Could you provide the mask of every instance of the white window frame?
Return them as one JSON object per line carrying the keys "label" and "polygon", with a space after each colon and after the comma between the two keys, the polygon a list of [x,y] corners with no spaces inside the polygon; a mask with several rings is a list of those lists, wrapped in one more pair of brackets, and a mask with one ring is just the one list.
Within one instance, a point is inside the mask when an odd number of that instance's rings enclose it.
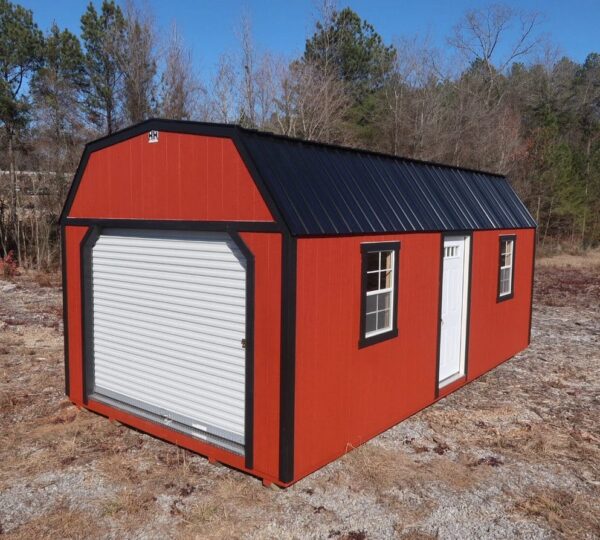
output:
{"label": "white window frame", "polygon": [[[515,264],[516,242],[516,235],[503,235],[499,237],[499,259],[498,282],[498,301],[507,300],[514,296],[514,280]],[[508,290],[503,290],[502,287],[503,280],[502,278],[503,272],[508,271]],[[507,252],[508,246],[510,246],[510,260],[505,264],[503,264]]]}
{"label": "white window frame", "polygon": [[[394,294],[395,262],[395,252],[392,250],[380,250],[382,251],[370,252],[371,253],[379,253],[379,259],[378,270],[366,271],[367,279],[370,274],[378,274],[378,286],[380,283],[380,278],[381,274],[387,271],[387,267],[383,269],[381,264],[382,260],[382,254],[391,254],[391,260],[390,279],[391,287],[369,291],[365,293],[367,297],[372,296],[376,296],[385,294],[389,295],[389,315],[390,313],[388,326],[384,327],[365,333],[365,337],[371,337],[392,330],[393,326],[394,304],[393,300]],[[371,312],[365,311],[365,316],[375,313],[379,313],[387,310],[381,310],[377,309]]]}

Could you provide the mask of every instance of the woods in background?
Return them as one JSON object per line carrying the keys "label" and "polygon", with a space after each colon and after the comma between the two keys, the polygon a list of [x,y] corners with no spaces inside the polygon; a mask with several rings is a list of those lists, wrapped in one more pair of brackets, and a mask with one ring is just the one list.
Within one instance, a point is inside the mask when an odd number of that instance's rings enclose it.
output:
{"label": "woods in background", "polygon": [[202,80],[195,71],[191,53],[174,26],[166,43],[159,40],[156,20],[132,1],[122,5],[106,0],[97,8],[91,2],[82,15],[80,38],[55,24],[44,34],[38,27],[31,12],[7,0],[0,1],[0,257],[12,250],[21,265],[48,269],[58,263],[58,216],[85,142],[150,117],[228,122],[311,140],[334,143],[507,174],[539,224],[538,241],[543,245],[560,241],[580,248],[600,244],[600,54],[591,51],[583,65],[553,53],[551,45],[541,37],[538,16],[497,5],[467,12],[454,29],[443,52],[433,49],[426,40],[402,39],[387,44],[371,25],[350,9],[324,3],[300,58],[288,59],[256,46],[249,15],[242,15],[237,31],[239,49],[222,53],[211,80]]}

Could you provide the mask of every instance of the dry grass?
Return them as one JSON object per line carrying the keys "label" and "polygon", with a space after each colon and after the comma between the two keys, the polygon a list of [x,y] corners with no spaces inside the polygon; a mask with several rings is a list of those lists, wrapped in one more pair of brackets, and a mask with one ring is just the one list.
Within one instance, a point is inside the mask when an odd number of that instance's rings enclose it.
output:
{"label": "dry grass", "polygon": [[528,518],[543,519],[551,529],[568,538],[581,538],[591,535],[597,538],[600,537],[600,526],[597,513],[597,505],[587,497],[564,490],[538,490],[518,501],[515,506],[516,511]]}
{"label": "dry grass", "polygon": [[442,538],[527,537],[597,538],[600,534],[600,435],[597,428],[600,415],[600,254],[579,257],[567,255],[541,260],[537,268],[533,347],[506,364],[284,491],[265,490],[258,480],[227,468],[211,465],[201,457],[71,405],[63,396],[61,297],[55,276],[24,275],[13,281],[18,288],[2,297],[0,304],[0,530],[9,538],[255,538],[259,539],[310,538],[354,539],[389,538],[423,539]]}
{"label": "dry grass", "polygon": [[600,268],[600,249],[586,250],[580,254],[562,253],[544,257],[538,257],[536,264],[539,267],[577,268]]}

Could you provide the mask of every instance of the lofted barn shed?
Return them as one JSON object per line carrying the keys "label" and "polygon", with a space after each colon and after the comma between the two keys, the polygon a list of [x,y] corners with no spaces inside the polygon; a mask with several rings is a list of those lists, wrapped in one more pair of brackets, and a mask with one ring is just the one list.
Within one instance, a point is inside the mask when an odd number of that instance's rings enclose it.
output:
{"label": "lofted barn shed", "polygon": [[512,357],[529,345],[536,224],[507,181],[500,175],[293,139],[227,125],[161,120],[150,120],[87,144],[61,217],[65,316],[66,392],[76,404],[279,485],[289,485]]}

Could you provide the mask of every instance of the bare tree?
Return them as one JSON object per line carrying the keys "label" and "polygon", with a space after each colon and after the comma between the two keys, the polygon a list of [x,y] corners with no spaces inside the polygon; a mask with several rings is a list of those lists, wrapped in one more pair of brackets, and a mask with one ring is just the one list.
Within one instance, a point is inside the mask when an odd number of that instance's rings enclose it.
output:
{"label": "bare tree", "polygon": [[252,32],[252,26],[250,17],[248,13],[244,12],[240,20],[239,28],[237,32],[241,50],[240,105],[240,122],[247,127],[257,127],[256,96],[256,52]]}
{"label": "bare tree", "polygon": [[273,130],[288,136],[297,136],[297,129],[298,117],[295,104],[295,86],[291,76],[289,66],[280,63],[276,68],[277,92],[274,98],[274,123]]}
{"label": "bare tree", "polygon": [[204,90],[194,75],[191,52],[184,45],[174,25],[165,56],[165,67],[161,83],[161,112],[164,117],[174,119],[193,119],[197,113],[201,95]]}
{"label": "bare tree", "polygon": [[276,123],[284,133],[305,138],[309,140],[316,140],[324,142],[339,142],[350,143],[343,128],[344,115],[351,103],[344,84],[332,74],[326,75],[320,67],[306,61],[299,61],[293,63],[285,74],[281,77],[279,85],[279,96],[276,100]]}
{"label": "bare tree", "polygon": [[219,58],[216,71],[212,81],[209,103],[209,109],[208,116],[211,120],[224,123],[228,123],[235,120],[236,106],[236,92],[238,85],[234,63],[230,55],[226,54],[222,54]]}
{"label": "bare tree", "polygon": [[129,123],[137,123],[151,116],[156,109],[157,89],[156,79],[157,69],[157,61],[155,48],[156,34],[154,21],[147,6],[142,10],[131,0],[126,2],[125,23],[124,50],[120,56],[124,75],[124,112]]}
{"label": "bare tree", "polygon": [[[486,74],[489,98],[498,77],[505,73],[509,66],[514,62],[534,52],[542,44],[542,37],[536,32],[540,17],[538,13],[518,10],[502,4],[493,4],[487,7],[469,10],[459,24],[455,26],[453,36],[448,39],[449,44],[457,49],[470,64],[477,62],[482,62]],[[515,37],[509,42],[512,33]]]}

